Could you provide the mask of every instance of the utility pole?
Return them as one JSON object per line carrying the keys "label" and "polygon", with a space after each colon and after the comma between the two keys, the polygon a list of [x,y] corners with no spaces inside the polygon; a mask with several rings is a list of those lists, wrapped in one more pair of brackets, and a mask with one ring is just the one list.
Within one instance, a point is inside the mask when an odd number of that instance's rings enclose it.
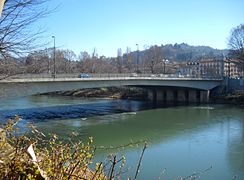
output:
{"label": "utility pole", "polygon": [[138,64],[139,66],[139,44],[136,44],[137,48],[137,56],[136,69],[136,73],[140,72],[139,71]]}
{"label": "utility pole", "polygon": [[56,46],[55,48],[55,36],[52,36],[52,37],[54,41],[53,54],[54,67],[53,78],[56,78],[56,63],[55,50]]}

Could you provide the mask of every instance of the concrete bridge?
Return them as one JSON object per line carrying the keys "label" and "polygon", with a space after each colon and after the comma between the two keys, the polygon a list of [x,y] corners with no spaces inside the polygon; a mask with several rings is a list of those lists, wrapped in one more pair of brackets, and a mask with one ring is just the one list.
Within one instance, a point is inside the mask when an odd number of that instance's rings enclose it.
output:
{"label": "concrete bridge", "polygon": [[102,77],[80,78],[22,78],[18,79],[16,78],[6,79],[0,80],[0,98],[8,98],[12,97],[25,96],[37,94],[58,91],[65,91],[86,88],[113,87],[111,86],[134,86],[143,87],[148,90],[148,100],[156,100],[163,101],[161,100],[174,101],[174,100],[181,101],[185,101],[194,102],[199,101],[203,102],[208,101],[210,91],[214,88],[221,85],[222,79],[191,78],[165,77],[147,77],[149,76],[141,77],[127,77]]}

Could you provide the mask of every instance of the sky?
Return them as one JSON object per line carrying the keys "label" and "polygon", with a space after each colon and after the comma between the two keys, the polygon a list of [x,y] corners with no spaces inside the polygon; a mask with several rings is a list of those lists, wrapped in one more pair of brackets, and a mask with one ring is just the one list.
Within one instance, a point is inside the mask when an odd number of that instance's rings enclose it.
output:
{"label": "sky", "polygon": [[99,56],[104,55],[108,57],[117,56],[117,50],[121,47],[123,54],[128,46],[133,51],[137,51],[137,43],[140,51],[152,45],[179,44],[184,42],[190,45],[204,45],[219,49],[223,49],[228,48],[227,44],[231,29],[239,25],[244,22],[244,15],[243,10],[244,4],[244,0],[62,0],[51,0],[47,2],[49,8],[57,8],[54,13],[39,22],[46,30],[44,38],[52,47],[52,36],[55,36],[56,46],[61,49],[69,49],[74,51],[77,55],[82,51],[86,51],[91,54],[95,48]]}

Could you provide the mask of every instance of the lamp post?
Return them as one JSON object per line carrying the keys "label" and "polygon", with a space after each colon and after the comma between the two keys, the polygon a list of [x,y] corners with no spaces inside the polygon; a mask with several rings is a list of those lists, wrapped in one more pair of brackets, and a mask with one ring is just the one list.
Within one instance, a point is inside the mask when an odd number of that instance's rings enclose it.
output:
{"label": "lamp post", "polygon": [[165,74],[165,63],[166,65],[165,59],[162,60],[163,64],[163,74]]}
{"label": "lamp post", "polygon": [[136,73],[138,73],[139,69],[138,70],[139,58],[139,44],[136,44],[137,48],[137,56],[136,69]]}
{"label": "lamp post", "polygon": [[166,63],[168,63],[168,59],[164,59],[162,60],[163,64],[163,74],[165,74],[166,67]]}
{"label": "lamp post", "polygon": [[54,41],[53,54],[54,67],[53,78],[56,78],[56,63],[55,50],[55,36],[52,36],[52,37]]}

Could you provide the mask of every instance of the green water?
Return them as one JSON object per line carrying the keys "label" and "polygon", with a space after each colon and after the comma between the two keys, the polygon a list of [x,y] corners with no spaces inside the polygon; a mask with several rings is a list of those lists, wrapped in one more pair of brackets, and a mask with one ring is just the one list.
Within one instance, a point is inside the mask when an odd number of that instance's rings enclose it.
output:
{"label": "green water", "polygon": [[[244,112],[242,108],[224,105],[187,106],[169,107],[164,107],[153,109],[148,109],[140,110],[140,105],[142,102],[118,101],[115,103],[126,105],[138,106],[136,111],[124,113],[111,113],[107,115],[99,116],[93,115],[93,116],[71,119],[51,119],[43,121],[38,121],[34,123],[43,133],[53,132],[58,134],[65,139],[73,132],[79,133],[77,139],[82,140],[86,139],[90,136],[93,136],[96,146],[113,146],[145,140],[149,143],[145,152],[138,178],[139,179],[178,179],[190,175],[197,172],[201,179],[211,180],[222,179],[244,179]],[[123,180],[127,177],[134,177],[135,169],[142,150],[142,144],[138,147],[134,146],[130,148],[106,151],[102,150],[98,150],[94,161],[104,161],[108,154],[112,152],[118,156],[126,155],[125,173],[121,176]],[[52,102],[68,105],[81,102],[76,99],[62,98],[58,97],[55,101],[50,99],[46,102],[46,106],[51,106]],[[33,106],[33,100],[29,99],[25,99],[25,103]],[[105,103],[111,103],[112,101],[97,100],[96,102]],[[3,104],[10,106],[10,101]]]}

